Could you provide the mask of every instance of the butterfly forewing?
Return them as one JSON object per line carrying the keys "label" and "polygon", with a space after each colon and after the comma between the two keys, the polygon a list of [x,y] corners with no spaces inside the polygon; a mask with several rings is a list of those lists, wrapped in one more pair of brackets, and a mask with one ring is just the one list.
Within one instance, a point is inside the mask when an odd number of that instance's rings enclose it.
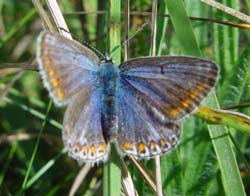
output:
{"label": "butterfly forewing", "polygon": [[71,97],[81,89],[87,86],[91,86],[96,79],[96,74],[98,67],[99,60],[95,53],[88,48],[75,41],[71,40],[59,35],[55,35],[47,32],[42,32],[39,37],[38,41],[37,58],[40,70],[45,86],[48,90],[55,103],[59,105],[65,104],[69,101]]}
{"label": "butterfly forewing", "polygon": [[194,111],[208,94],[214,86],[216,82],[218,73],[218,69],[217,65],[210,61],[201,58],[177,56],[163,56],[161,57],[152,57],[132,59],[126,62],[121,65],[121,77],[126,83],[133,95],[137,97],[137,100],[143,105],[150,109],[153,114],[162,120],[166,122],[179,120]]}
{"label": "butterfly forewing", "polygon": [[119,150],[124,154],[128,154],[137,158],[150,158],[156,155],[160,155],[170,151],[175,147],[179,140],[180,133],[180,129],[178,121],[195,110],[201,102],[208,94],[214,86],[216,82],[218,73],[217,65],[210,61],[199,58],[177,56],[179,57],[162,56],[164,57],[150,57],[133,59],[123,63],[120,67],[120,76],[119,87],[117,91],[119,114],[119,128],[117,136],[118,146]]}
{"label": "butterfly forewing", "polygon": [[103,132],[101,120],[101,108],[100,91],[94,87],[90,88],[86,88],[76,95],[72,100],[69,105],[67,109],[64,117],[63,128],[63,139],[64,143],[68,150],[69,155],[81,162],[92,162],[105,161],[107,158],[109,150],[109,146],[106,143],[103,136]]}

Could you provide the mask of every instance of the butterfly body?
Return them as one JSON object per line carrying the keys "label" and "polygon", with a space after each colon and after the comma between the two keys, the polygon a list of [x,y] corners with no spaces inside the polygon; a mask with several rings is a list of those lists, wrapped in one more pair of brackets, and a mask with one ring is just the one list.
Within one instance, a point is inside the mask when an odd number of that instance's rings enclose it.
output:
{"label": "butterfly body", "polygon": [[99,73],[99,79],[101,95],[101,118],[103,133],[105,140],[108,142],[115,138],[117,133],[118,125],[118,118],[117,97],[117,87],[119,80],[119,69],[114,65],[112,61],[107,61],[105,60],[100,63]]}
{"label": "butterfly body", "polygon": [[122,155],[129,155],[139,159],[144,158],[149,158],[169,152],[179,143],[181,120],[196,110],[201,103],[213,88],[217,80],[219,71],[218,66],[209,60],[195,57],[177,56],[143,57],[128,60],[118,67],[109,59],[100,60],[92,50],[76,41],[65,38],[59,35],[43,32],[38,39],[37,59],[44,85],[48,90],[54,102],[59,106],[68,104],[63,121],[63,140],[70,156],[81,162],[98,162],[108,160],[110,142],[115,141],[118,152]]}

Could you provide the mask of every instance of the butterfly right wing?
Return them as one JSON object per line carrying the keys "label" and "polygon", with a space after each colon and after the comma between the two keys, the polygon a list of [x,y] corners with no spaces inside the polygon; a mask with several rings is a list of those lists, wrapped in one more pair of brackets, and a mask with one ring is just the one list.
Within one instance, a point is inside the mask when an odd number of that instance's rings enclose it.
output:
{"label": "butterfly right wing", "polygon": [[101,109],[100,92],[98,88],[94,87],[90,88],[86,88],[78,93],[72,100],[69,105],[65,113],[63,124],[63,140],[66,147],[68,151],[69,155],[80,162],[92,162],[92,163],[105,161],[107,159],[109,151],[109,146],[104,140],[102,127],[101,120]]}
{"label": "butterfly right wing", "polygon": [[152,113],[160,118],[164,121],[179,121],[195,111],[201,103],[213,88],[215,85],[218,78],[219,68],[215,63],[205,59],[195,57],[181,56],[161,56],[159,57],[148,57],[131,59],[125,62],[121,66],[121,78],[126,82],[126,86],[130,86],[130,91],[137,97],[139,102],[149,109]]}
{"label": "butterfly right wing", "polygon": [[127,85],[125,80],[121,79],[120,82],[120,87],[117,93],[118,103],[119,123],[119,127],[117,135],[117,148],[120,153],[124,155],[129,155],[134,157],[138,159],[145,158],[150,158],[170,152],[176,146],[179,141],[180,133],[180,127],[177,123],[171,122],[163,122],[161,121],[143,105],[140,102],[133,89],[131,89],[129,85]]}
{"label": "butterfly right wing", "polygon": [[58,105],[64,105],[68,103],[71,97],[75,94],[81,89],[88,86],[92,85],[95,80],[97,70],[99,69],[98,65],[99,59],[92,50],[81,44],[73,40],[71,40],[57,34],[53,34],[46,32],[42,32],[38,38],[37,51],[37,60],[44,84],[54,101]]}
{"label": "butterfly right wing", "polygon": [[118,98],[118,107],[120,123],[117,136],[118,148],[124,154],[132,155],[137,158],[145,158],[163,154],[174,148],[179,140],[180,132],[179,121],[197,109],[200,104],[212,89],[216,82],[219,70],[216,64],[210,61],[201,58],[180,56],[162,56],[160,57],[152,57],[132,59],[123,63],[120,67],[120,78],[119,87],[117,92]]}

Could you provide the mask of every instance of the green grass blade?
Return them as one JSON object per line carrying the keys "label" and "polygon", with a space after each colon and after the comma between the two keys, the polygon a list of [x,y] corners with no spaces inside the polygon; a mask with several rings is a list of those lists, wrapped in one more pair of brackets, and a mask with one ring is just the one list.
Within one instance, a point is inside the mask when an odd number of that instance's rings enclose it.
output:
{"label": "green grass blade", "polygon": [[227,81],[223,86],[222,92],[224,92],[224,94],[221,93],[221,99],[220,99],[224,104],[229,106],[231,105],[235,105],[240,104],[242,100],[244,103],[244,97],[248,97],[245,94],[247,90],[247,84],[249,83],[250,77],[250,60],[249,62],[250,56],[250,45],[247,45],[243,50],[238,60],[235,64],[229,76]]}
{"label": "green grass blade", "polygon": [[[161,55],[162,51],[162,47],[163,41],[165,37],[167,25],[168,19],[167,17],[158,17],[157,20],[157,26],[156,43],[156,52],[158,56]],[[167,14],[168,12],[167,8],[166,3],[165,1],[160,1],[159,14]]]}
{"label": "green grass blade", "polygon": [[[103,183],[103,195],[106,196],[112,196],[121,195],[121,178],[120,161],[120,157],[117,153],[114,145],[112,145],[109,160],[104,166]],[[121,1],[119,0],[110,0],[110,5],[108,19],[110,25],[109,28],[109,44],[110,48],[109,49],[110,51],[121,43],[121,10]],[[121,55],[120,48],[117,48],[115,52],[112,57],[118,65],[120,63],[121,59]]]}
{"label": "green grass blade", "polygon": [[[40,119],[45,120],[46,117],[47,116],[42,113],[34,109],[33,109],[26,105],[21,103],[19,103],[15,101],[8,98],[9,97],[4,97],[4,101],[6,101],[8,103],[14,104],[16,106],[22,109],[22,110],[27,112],[28,113],[29,113],[34,116]],[[58,122],[50,118],[48,118],[47,121],[48,123],[57,128],[61,130],[62,129],[62,125]]]}
{"label": "green grass blade", "polygon": [[244,0],[245,7],[246,13],[245,14],[249,15],[250,13],[250,2],[248,0]]}
{"label": "green grass blade", "polygon": [[163,188],[165,195],[177,196],[178,195],[184,195],[183,183],[182,166],[177,150],[175,150],[175,151],[161,158],[161,169]]}
{"label": "green grass blade", "polygon": [[[212,140],[213,144],[217,157],[222,175],[222,181],[225,191],[227,195],[245,195],[244,189],[233,151],[232,146],[230,139],[228,135],[228,129],[217,125],[209,126],[211,138],[217,138]],[[227,81],[230,76],[232,69],[232,65],[234,65],[237,58],[238,52],[238,44],[239,42],[238,29],[233,28],[214,25],[213,30],[214,44],[213,44],[215,52],[216,57],[216,61],[220,64],[221,70],[221,79],[220,83]],[[227,15],[220,11],[216,10],[213,12],[221,19],[225,19],[230,21],[234,21],[234,18]],[[227,1],[226,0],[222,0],[222,4],[223,3],[235,9],[239,9],[239,3],[235,1],[231,0]],[[213,105],[211,99],[208,102],[210,107],[218,103],[213,99]],[[219,97],[226,91],[219,90]]]}
{"label": "green grass blade", "polygon": [[217,124],[226,125],[230,127],[234,128],[245,133],[250,134],[250,118],[246,115],[242,114],[238,112],[233,112],[225,110],[216,110],[205,107],[200,107],[198,111],[197,110],[196,115],[214,124]]}
{"label": "green grass blade", "polygon": [[62,149],[60,153],[55,157],[49,161],[38,171],[37,171],[35,175],[27,181],[26,189],[33,185],[38,179],[41,179],[39,178],[43,175],[55,164],[56,160],[57,160],[64,154],[66,154],[67,150],[65,147],[64,149]]}
{"label": "green grass blade", "polygon": [[25,16],[18,22],[17,23],[17,24],[12,27],[5,36],[1,38],[0,43],[0,48],[2,48],[5,43],[14,36],[16,32],[28,22],[33,19],[34,19],[34,15],[36,14],[36,9],[32,9],[31,11],[30,9],[30,13],[29,11],[26,16]]}
{"label": "green grass blade", "polygon": [[[222,82],[227,79],[227,76],[230,75],[231,70],[236,61],[238,53],[239,34],[239,30],[236,28],[229,27],[217,25],[213,25],[213,43],[215,53],[214,54],[216,58],[217,63],[221,66],[221,70],[222,80],[224,80],[219,82]],[[215,9],[213,15],[218,17],[217,18],[221,20],[232,21],[236,21],[235,18],[223,13],[222,11],[218,10]],[[233,0],[223,0],[220,2],[237,10],[238,8],[239,10],[239,3]]]}
{"label": "green grass blade", "polygon": [[[192,21],[192,25],[195,36],[198,42],[199,46],[202,51],[203,52],[209,40],[207,34],[209,29],[205,22],[202,22]],[[208,7],[205,5],[201,3],[197,3],[197,1],[195,0],[188,0],[190,1],[185,1],[185,3],[188,15],[190,16],[197,17],[206,18],[208,15]]]}
{"label": "green grass blade", "polygon": [[103,195],[106,196],[112,196],[121,195],[121,179],[120,160],[120,156],[117,154],[116,149],[114,145],[111,146],[111,151],[110,155],[109,160],[104,166],[103,181]]}
{"label": "green grass blade", "polygon": [[7,160],[6,160],[4,165],[2,166],[0,176],[0,186],[1,188],[3,181],[4,183],[4,178],[7,170],[9,166],[11,161],[13,158],[16,151],[18,147],[18,143],[16,142],[15,142],[11,145],[10,152],[9,150],[8,155]]}
{"label": "green grass blade", "polygon": [[[35,158],[37,151],[43,131],[46,124],[46,118],[43,122],[43,123],[39,132],[39,137],[38,135],[37,141],[34,148],[31,159],[29,163],[29,165],[24,179],[22,185],[22,191],[24,191],[27,187],[27,183],[31,168]],[[47,109],[46,114],[45,116],[47,117],[51,108],[52,104],[52,101],[50,101],[48,106]]]}
{"label": "green grass blade", "polygon": [[[200,56],[201,54],[198,44],[193,31],[191,27],[191,24],[189,18],[187,17],[187,13],[184,7],[184,5],[183,1],[177,0],[178,1],[172,0],[168,0],[167,2],[166,0],[167,7],[176,33],[179,40],[180,46],[184,47],[183,48],[184,53],[188,55],[193,55]],[[185,30],[185,33],[183,33],[183,30]]]}
{"label": "green grass blade", "polygon": [[[230,138],[228,134],[228,130],[226,127],[219,125],[208,125],[209,131],[217,158],[222,176],[222,181],[226,195],[233,195],[231,196],[238,195],[245,195],[245,193],[242,181],[235,157]],[[209,97],[206,102],[207,102],[207,106],[214,106],[214,99],[213,97]]]}
{"label": "green grass blade", "polygon": [[[107,13],[105,14],[100,14],[97,16],[96,29],[96,37],[98,38],[105,36],[107,36],[108,26],[107,27],[108,22],[107,17]],[[107,48],[107,40],[103,39],[103,42],[102,40],[98,40],[98,42],[96,42],[96,47],[97,47],[99,51],[104,52],[102,53],[106,52]],[[98,10],[108,10],[109,4],[109,2],[107,1],[99,1],[98,6]]]}

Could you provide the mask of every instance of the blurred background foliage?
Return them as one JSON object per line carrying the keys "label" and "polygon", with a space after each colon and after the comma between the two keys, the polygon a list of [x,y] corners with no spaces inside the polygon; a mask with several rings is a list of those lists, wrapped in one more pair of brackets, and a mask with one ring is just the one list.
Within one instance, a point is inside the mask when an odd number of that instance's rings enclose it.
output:
{"label": "blurred background foliage", "polygon": [[[50,99],[47,92],[42,85],[39,74],[33,71],[27,71],[15,83],[6,96],[2,97],[0,105],[0,195],[15,195],[22,194],[21,188],[43,120]],[[193,116],[184,121],[181,143],[174,152],[166,156],[167,161],[162,164],[162,173],[163,187],[165,195],[225,195],[225,191],[222,187],[222,180],[216,157],[207,128],[206,123],[200,119]],[[203,21],[192,20],[192,26],[203,57],[216,61],[221,66],[221,76],[216,91],[221,107],[226,107],[250,102],[250,61],[249,30],[239,29],[234,27]],[[28,195],[68,195],[73,182],[81,167],[63,151],[60,124],[63,118],[64,108],[57,108],[53,106],[48,115],[50,122],[46,124],[31,171],[30,176],[36,175],[38,171],[53,160],[52,165],[37,178],[24,192]],[[10,62],[14,63],[27,62],[35,56],[37,36],[43,29],[38,15],[31,1],[8,0],[0,0],[0,63]],[[104,12],[96,13],[97,10],[106,11],[108,4],[104,1],[60,0],[59,4],[73,37],[81,42],[87,42],[102,52],[106,52],[107,21]],[[236,153],[238,163],[246,192],[249,193],[249,168],[248,161],[250,155],[248,135],[229,128],[234,143],[233,148]],[[161,55],[185,55],[184,50],[175,33],[171,21],[162,16],[158,16],[158,21],[163,20],[161,24],[166,26],[163,39],[159,46]],[[132,34],[145,23],[151,23],[151,12],[152,0],[130,1],[131,14],[130,25],[130,34]],[[184,1],[188,16],[218,19],[239,23],[237,19],[195,0]],[[102,166],[94,166],[88,173],[77,192],[80,195],[101,195],[102,185]],[[130,41],[129,58],[150,55],[150,24],[134,36]],[[126,163],[132,176],[139,195],[149,195],[153,193],[129,159],[125,157]],[[14,78],[15,72],[11,69],[0,69],[0,87],[1,91]],[[248,1],[229,1],[222,1],[229,6],[248,14],[250,9]],[[153,174],[153,167],[152,160],[148,161],[141,161],[148,167],[148,172]],[[249,107],[244,107],[237,110],[249,116],[250,112]],[[163,1],[159,1],[159,10],[164,13],[166,6]],[[124,26],[123,22],[121,28],[123,33]],[[125,1],[122,1],[123,10]],[[185,28],[182,33],[185,35]]]}

